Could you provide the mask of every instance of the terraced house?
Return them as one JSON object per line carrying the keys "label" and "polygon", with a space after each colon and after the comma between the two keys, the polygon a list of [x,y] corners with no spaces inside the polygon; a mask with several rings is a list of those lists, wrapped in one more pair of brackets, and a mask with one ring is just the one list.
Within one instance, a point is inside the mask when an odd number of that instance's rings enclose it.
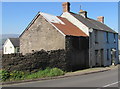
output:
{"label": "terraced house", "polygon": [[71,59],[72,63],[74,67],[84,67],[104,66],[108,66],[112,64],[113,61],[116,64],[118,64],[118,33],[111,29],[111,28],[104,24],[104,18],[103,16],[99,16],[97,20],[92,19],[87,16],[87,11],[81,10],[79,12],[79,14],[78,14],[71,12],[70,11],[70,3],[68,2],[66,2],[62,4],[63,10],[63,12],[61,16],[56,16],[41,12],[39,12],[20,36],[20,52],[24,54],[29,53],[31,53],[35,51],[39,51],[42,49],[49,51],[49,50],[53,50],[62,49],[69,50],[69,56]]}

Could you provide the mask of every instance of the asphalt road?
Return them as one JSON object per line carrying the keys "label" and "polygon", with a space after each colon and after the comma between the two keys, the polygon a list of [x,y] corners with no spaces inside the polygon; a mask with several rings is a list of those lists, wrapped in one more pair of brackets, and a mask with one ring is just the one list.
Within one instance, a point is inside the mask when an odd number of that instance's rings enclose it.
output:
{"label": "asphalt road", "polygon": [[114,87],[118,87],[118,81],[119,83],[118,78],[118,69],[114,69],[112,70],[111,70],[104,72],[89,74],[85,75],[77,76],[68,77],[59,79],[48,80],[38,81],[23,83],[10,85],[7,87],[100,87],[99,89],[101,89],[101,87]]}

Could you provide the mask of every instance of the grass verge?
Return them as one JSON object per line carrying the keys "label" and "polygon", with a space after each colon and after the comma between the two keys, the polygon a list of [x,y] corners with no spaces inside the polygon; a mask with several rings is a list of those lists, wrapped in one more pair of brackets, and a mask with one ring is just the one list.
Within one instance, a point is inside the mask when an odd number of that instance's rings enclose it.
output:
{"label": "grass verge", "polygon": [[37,72],[33,73],[27,73],[20,71],[18,71],[8,72],[4,70],[0,70],[0,77],[3,82],[8,81],[12,81],[23,80],[32,79],[41,78],[50,77],[64,75],[65,73],[65,72],[58,68],[46,68],[45,70],[41,70]]}

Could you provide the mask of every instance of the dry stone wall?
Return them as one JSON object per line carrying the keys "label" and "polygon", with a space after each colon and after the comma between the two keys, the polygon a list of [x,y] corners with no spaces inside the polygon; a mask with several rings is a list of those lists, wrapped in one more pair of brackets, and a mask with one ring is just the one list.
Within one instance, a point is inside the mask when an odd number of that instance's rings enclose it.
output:
{"label": "dry stone wall", "polygon": [[20,54],[13,54],[7,55],[3,55],[2,60],[2,69],[4,69],[8,71],[13,71],[15,70],[20,71],[35,72],[41,69],[44,69],[48,67],[52,68],[56,67],[67,71],[66,65],[67,65],[65,58],[66,58],[66,51],[61,49],[62,50],[55,50],[47,51],[43,50],[36,52],[24,55]]}

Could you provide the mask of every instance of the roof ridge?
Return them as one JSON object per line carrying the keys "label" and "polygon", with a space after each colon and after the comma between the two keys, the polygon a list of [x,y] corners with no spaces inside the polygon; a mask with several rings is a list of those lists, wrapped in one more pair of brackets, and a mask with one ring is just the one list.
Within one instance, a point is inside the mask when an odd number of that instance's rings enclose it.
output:
{"label": "roof ridge", "polygon": [[76,13],[70,12],[68,12],[72,15],[82,23],[88,27],[90,27],[94,29],[98,29],[98,30],[110,32],[114,33],[118,33],[115,31],[111,28],[105,24],[101,23],[98,21],[94,19],[88,18],[89,17],[85,18],[78,14]]}

